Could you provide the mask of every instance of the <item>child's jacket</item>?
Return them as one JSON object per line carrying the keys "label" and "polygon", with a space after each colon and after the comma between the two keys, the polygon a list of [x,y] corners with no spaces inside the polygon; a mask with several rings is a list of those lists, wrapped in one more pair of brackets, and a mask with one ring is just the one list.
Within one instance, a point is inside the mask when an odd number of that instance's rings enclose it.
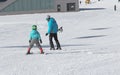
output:
{"label": "child's jacket", "polygon": [[30,33],[30,40],[35,39],[40,40],[41,38],[40,33],[36,30],[32,30]]}

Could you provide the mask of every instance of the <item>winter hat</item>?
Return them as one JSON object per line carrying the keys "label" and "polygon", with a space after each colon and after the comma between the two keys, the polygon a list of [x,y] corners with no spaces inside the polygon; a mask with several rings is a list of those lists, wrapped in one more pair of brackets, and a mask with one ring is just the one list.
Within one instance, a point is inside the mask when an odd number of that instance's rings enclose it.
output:
{"label": "winter hat", "polygon": [[50,15],[47,15],[47,16],[46,20],[49,21],[50,17]]}
{"label": "winter hat", "polygon": [[35,25],[33,25],[32,28],[32,30],[37,30],[37,26]]}

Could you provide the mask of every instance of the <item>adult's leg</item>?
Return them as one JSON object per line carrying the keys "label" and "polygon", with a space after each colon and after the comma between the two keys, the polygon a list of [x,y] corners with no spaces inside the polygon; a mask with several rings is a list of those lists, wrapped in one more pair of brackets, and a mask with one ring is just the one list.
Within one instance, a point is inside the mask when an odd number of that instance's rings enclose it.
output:
{"label": "adult's leg", "polygon": [[53,50],[55,49],[54,46],[52,38],[53,38],[53,33],[50,33],[49,37],[50,49],[50,50],[54,49]]}
{"label": "adult's leg", "polygon": [[61,51],[61,47],[57,36],[57,33],[54,33],[54,39],[56,43],[57,47],[57,49],[60,49]]}

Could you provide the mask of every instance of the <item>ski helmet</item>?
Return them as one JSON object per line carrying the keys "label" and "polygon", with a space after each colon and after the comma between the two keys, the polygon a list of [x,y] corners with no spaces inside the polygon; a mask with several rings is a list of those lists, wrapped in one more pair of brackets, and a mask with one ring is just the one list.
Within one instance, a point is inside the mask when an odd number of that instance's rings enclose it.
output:
{"label": "ski helmet", "polygon": [[32,28],[32,30],[37,30],[37,26],[35,25],[33,25]]}

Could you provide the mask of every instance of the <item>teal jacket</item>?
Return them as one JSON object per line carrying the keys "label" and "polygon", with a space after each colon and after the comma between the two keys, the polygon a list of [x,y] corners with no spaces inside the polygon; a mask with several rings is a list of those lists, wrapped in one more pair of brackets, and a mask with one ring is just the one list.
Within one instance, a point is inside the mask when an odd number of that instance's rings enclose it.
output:
{"label": "teal jacket", "polygon": [[30,33],[30,40],[35,39],[40,40],[41,38],[40,33],[36,30],[32,30]]}
{"label": "teal jacket", "polygon": [[48,33],[47,31],[48,34],[53,33],[57,33],[58,31],[58,26],[54,18],[50,18],[50,20],[48,22]]}

